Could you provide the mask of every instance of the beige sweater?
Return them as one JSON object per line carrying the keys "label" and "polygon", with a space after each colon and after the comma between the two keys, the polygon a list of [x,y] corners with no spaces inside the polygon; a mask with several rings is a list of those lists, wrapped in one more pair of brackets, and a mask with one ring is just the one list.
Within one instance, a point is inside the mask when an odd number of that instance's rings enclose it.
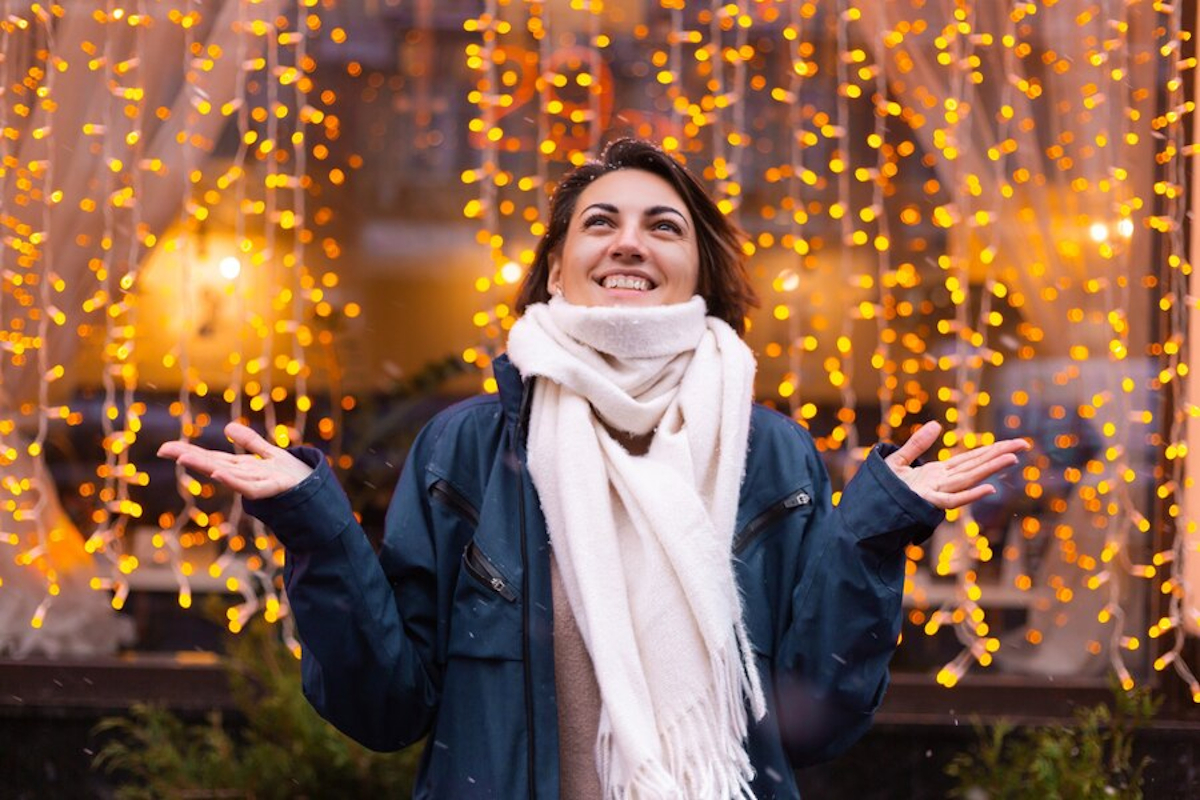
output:
{"label": "beige sweater", "polygon": [[551,558],[555,679],[558,704],[560,771],[560,797],[572,800],[602,800],[601,786],[596,768],[595,751],[601,708],[601,698],[591,659],[574,617],[554,559]]}

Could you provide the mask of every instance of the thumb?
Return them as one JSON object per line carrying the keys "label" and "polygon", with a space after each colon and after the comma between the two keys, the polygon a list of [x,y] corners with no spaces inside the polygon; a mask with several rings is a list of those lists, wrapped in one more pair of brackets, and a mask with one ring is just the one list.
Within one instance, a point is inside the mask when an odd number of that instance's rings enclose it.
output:
{"label": "thumb", "polygon": [[910,465],[921,457],[936,442],[942,431],[942,426],[937,421],[930,421],[919,428],[904,445],[886,459],[887,463],[894,467]]}
{"label": "thumb", "polygon": [[235,422],[231,422],[224,429],[226,436],[236,445],[253,454],[264,458],[272,454],[277,448],[248,426]]}

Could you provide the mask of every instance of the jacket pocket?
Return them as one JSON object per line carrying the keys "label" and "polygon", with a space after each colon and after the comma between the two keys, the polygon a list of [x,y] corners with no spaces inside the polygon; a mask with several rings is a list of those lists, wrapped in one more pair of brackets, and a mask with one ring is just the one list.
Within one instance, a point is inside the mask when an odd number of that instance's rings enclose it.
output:
{"label": "jacket pocket", "polygon": [[467,572],[482,584],[488,587],[505,600],[513,603],[518,597],[505,577],[487,558],[472,539],[464,550],[463,565]]}
{"label": "jacket pocket", "polygon": [[430,496],[448,508],[459,516],[473,528],[477,527],[479,520],[479,512],[465,495],[446,479],[438,479],[429,488]]}
{"label": "jacket pocket", "polygon": [[[775,648],[774,637],[778,627],[779,599],[790,597],[791,570],[785,566],[795,559],[787,554],[795,553],[797,542],[791,541],[803,536],[814,507],[811,484],[806,484],[769,503],[746,523],[734,538],[733,551],[744,607],[744,620],[752,647],[760,660],[760,667],[773,656]],[[786,528],[786,538],[781,538]]]}
{"label": "jacket pocket", "polygon": [[517,583],[498,567],[473,538],[464,548],[451,606],[447,655],[451,662],[460,659],[518,660],[522,657],[523,610]]}
{"label": "jacket pocket", "polygon": [[732,549],[735,555],[742,553],[761,535],[777,522],[789,513],[799,510],[811,511],[813,503],[810,486],[806,486],[790,492],[784,497],[773,503],[751,519],[734,537]]}

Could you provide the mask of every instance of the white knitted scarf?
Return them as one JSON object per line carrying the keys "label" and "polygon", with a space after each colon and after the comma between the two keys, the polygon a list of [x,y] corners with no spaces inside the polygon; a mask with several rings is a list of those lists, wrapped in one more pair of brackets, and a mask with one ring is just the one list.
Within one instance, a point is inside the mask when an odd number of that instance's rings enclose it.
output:
{"label": "white knitted scarf", "polygon": [[[647,308],[574,306],[559,298],[529,307],[510,332],[508,354],[524,377],[537,376],[528,437],[528,464],[549,528],[550,539],[570,605],[594,666],[603,702],[595,757],[606,800],[724,800],[753,797],[749,784],[754,774],[744,743],[748,729],[747,703],[756,720],[765,715],[765,701],[743,620],[731,549],[746,453],[755,362],[748,348],[725,322],[707,317],[702,297],[685,303]],[[630,455],[608,429],[653,437],[646,455]]]}

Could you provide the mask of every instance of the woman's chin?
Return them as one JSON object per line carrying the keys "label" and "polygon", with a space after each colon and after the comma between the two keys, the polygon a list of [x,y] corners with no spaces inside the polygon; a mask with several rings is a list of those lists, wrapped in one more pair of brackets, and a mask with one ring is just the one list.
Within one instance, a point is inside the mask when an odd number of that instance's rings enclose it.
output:
{"label": "woman's chin", "polygon": [[610,289],[597,286],[595,290],[587,292],[585,296],[577,300],[572,297],[567,297],[568,301],[581,305],[594,306],[646,306],[663,305],[667,303],[662,292],[655,290]]}
{"label": "woman's chin", "polygon": [[636,306],[659,305],[664,304],[661,293],[654,290],[647,291],[615,289],[606,289],[607,305],[629,305]]}
{"label": "woman's chin", "polygon": [[[624,306],[639,307],[662,306],[686,303],[694,296],[694,292],[671,291],[665,286],[646,291],[623,289],[608,289],[599,286],[595,292],[588,292],[589,296],[582,304],[597,306]],[[573,298],[570,302],[577,302]]]}

